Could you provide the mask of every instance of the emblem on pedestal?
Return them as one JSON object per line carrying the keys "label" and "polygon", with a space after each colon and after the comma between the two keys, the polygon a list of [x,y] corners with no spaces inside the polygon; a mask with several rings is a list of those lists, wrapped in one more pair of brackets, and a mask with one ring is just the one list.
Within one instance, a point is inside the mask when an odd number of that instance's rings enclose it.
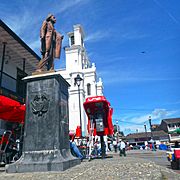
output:
{"label": "emblem on pedestal", "polygon": [[31,103],[31,107],[33,114],[38,115],[36,116],[41,116],[46,113],[47,113],[47,112],[49,108],[49,99],[45,96],[47,95],[41,94],[43,95],[36,95]]}

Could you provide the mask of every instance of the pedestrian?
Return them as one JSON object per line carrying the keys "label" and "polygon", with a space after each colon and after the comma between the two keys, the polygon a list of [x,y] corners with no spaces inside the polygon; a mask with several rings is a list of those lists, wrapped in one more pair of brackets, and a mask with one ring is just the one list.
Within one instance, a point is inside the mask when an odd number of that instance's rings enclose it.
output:
{"label": "pedestrian", "polygon": [[131,143],[130,148],[130,150],[133,150],[133,145]]}
{"label": "pedestrian", "polygon": [[111,140],[108,140],[108,150],[106,151],[112,151],[111,146]]}
{"label": "pedestrian", "polygon": [[115,138],[113,141],[113,145],[115,153],[117,153],[117,140]]}
{"label": "pedestrian", "polygon": [[97,138],[94,144],[94,150],[95,156],[99,156],[101,153],[101,145],[98,139],[99,138]]}
{"label": "pedestrian", "polygon": [[74,140],[75,136],[74,134],[74,136],[70,136],[70,147],[72,154],[76,156],[80,159],[82,160],[80,161],[82,161],[84,157],[83,156],[77,146]]}
{"label": "pedestrian", "polygon": [[156,151],[155,143],[152,143],[152,151]]}
{"label": "pedestrian", "polygon": [[123,153],[124,157],[126,156],[126,149],[125,151],[126,145],[124,141],[120,139],[119,145],[120,155],[121,157]]}
{"label": "pedestrian", "polygon": [[152,150],[152,143],[149,144],[150,150]]}
{"label": "pedestrian", "polygon": [[179,142],[177,140],[175,143],[175,148],[179,148]]}

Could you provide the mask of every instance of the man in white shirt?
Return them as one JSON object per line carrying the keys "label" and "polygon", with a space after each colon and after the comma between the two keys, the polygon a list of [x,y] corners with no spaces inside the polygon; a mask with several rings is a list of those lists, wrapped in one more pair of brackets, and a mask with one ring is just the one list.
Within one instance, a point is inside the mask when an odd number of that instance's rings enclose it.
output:
{"label": "man in white shirt", "polygon": [[120,152],[120,156],[122,156],[122,153],[125,157],[126,155],[125,149],[126,145],[125,142],[120,139],[119,148]]}

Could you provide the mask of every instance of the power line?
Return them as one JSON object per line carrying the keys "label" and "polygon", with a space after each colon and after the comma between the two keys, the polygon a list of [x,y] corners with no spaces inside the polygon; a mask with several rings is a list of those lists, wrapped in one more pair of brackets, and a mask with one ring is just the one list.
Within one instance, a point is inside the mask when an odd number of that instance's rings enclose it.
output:
{"label": "power line", "polygon": [[121,122],[125,124],[129,124],[140,125],[145,125],[143,124],[149,120],[143,121],[145,122],[137,123],[128,121],[124,121],[119,119],[112,119],[115,121]]}
{"label": "power line", "polygon": [[153,108],[149,109],[139,108],[124,108],[112,107],[116,109],[127,110],[155,110]]}
{"label": "power line", "polygon": [[[142,109],[128,108],[121,108],[113,107],[114,110],[118,109],[116,110],[129,111],[151,111],[151,112],[157,109],[161,109],[159,110],[163,109],[162,110],[170,111],[174,109],[159,108],[146,109]],[[178,108],[178,110],[179,110],[179,109]]]}
{"label": "power line", "polygon": [[153,111],[155,109],[129,109],[121,108],[117,108],[113,107],[113,109],[116,109],[126,111]]}

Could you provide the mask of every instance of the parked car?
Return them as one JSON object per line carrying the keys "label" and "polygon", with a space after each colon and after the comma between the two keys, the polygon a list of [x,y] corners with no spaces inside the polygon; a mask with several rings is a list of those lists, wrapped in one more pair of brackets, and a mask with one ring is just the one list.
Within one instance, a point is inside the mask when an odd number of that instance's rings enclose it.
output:
{"label": "parked car", "polygon": [[134,147],[133,145],[133,150],[137,150],[140,149],[140,145],[135,145]]}
{"label": "parked car", "polygon": [[180,148],[177,148],[177,146],[171,144],[169,147],[167,152],[166,153],[167,158],[168,160],[171,164],[171,168],[174,169],[180,169],[179,165],[180,167]]}

